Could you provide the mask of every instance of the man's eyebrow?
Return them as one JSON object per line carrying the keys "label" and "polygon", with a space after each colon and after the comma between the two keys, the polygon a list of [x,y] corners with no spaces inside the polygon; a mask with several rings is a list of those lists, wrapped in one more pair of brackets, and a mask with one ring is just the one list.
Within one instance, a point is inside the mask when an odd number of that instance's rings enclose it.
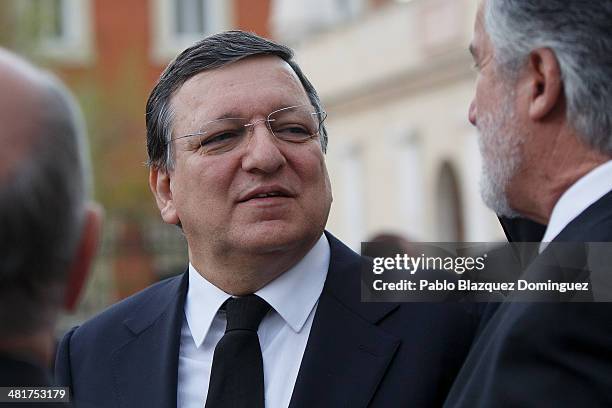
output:
{"label": "man's eyebrow", "polygon": [[226,112],[218,115],[214,115],[209,117],[203,118],[200,121],[202,126],[203,125],[212,122],[225,119],[237,119],[239,118],[244,119],[244,116],[235,111],[228,111]]}
{"label": "man's eyebrow", "polygon": [[477,52],[476,47],[472,44],[474,43],[470,43],[468,49],[473,58],[476,59],[477,57]]}
{"label": "man's eyebrow", "polygon": [[242,118],[244,118],[244,115],[239,114],[237,111],[228,111],[230,112],[226,112],[221,115],[215,117],[211,120],[229,119]]}
{"label": "man's eyebrow", "polygon": [[[243,112],[239,112],[235,110],[231,109],[217,115],[213,115],[202,120],[204,124],[209,122],[214,121],[225,119],[249,119],[250,115]],[[293,103],[285,103],[273,104],[271,109],[269,113],[291,106],[298,106],[302,104],[295,102]]]}

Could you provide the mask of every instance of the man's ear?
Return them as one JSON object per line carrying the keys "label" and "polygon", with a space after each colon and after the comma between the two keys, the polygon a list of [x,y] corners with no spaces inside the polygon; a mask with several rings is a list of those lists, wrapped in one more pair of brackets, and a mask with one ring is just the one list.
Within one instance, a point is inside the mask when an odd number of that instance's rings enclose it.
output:
{"label": "man's ear", "polygon": [[175,225],[179,224],[179,218],[174,205],[171,188],[170,187],[170,174],[166,171],[160,169],[151,167],[149,174],[149,185],[152,192],[155,197],[157,205],[160,211],[161,216],[164,221],[169,224]]}
{"label": "man's ear", "polygon": [[89,272],[91,265],[97,251],[99,241],[101,234],[102,215],[103,213],[102,209],[98,204],[89,202],[86,206],[84,221],[80,240],[70,267],[68,273],[64,298],[64,308],[68,311],[74,310]]}
{"label": "man's ear", "polygon": [[529,92],[529,115],[532,120],[541,120],[554,110],[563,99],[563,89],[561,71],[558,61],[553,51],[548,48],[535,49],[529,54],[527,68]]}

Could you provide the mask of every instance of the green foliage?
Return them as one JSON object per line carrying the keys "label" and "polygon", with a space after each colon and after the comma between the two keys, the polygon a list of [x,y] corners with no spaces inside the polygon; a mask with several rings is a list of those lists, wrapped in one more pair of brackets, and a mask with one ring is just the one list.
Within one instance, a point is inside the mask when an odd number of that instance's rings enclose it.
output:
{"label": "green foliage", "polygon": [[111,212],[139,215],[157,215],[148,186],[148,170],[145,165],[146,159],[146,148],[144,118],[144,106],[148,91],[148,85],[142,73],[146,66],[146,61],[139,61],[132,52],[126,51],[118,66],[111,69],[120,73],[115,80],[103,80],[108,74],[105,69],[98,67],[71,84],[80,101],[87,119],[93,159],[96,185],[96,198]]}

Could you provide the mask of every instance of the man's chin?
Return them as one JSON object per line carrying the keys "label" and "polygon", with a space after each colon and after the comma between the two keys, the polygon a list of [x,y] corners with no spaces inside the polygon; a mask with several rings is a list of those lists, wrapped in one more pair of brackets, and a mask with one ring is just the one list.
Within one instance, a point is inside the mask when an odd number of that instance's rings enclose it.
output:
{"label": "man's chin", "polygon": [[502,183],[496,183],[485,175],[484,174],[480,181],[480,193],[483,201],[486,206],[496,213],[496,215],[511,218],[515,218],[521,215],[511,208],[505,192],[505,185]]}
{"label": "man's chin", "polygon": [[313,240],[314,232],[291,228],[296,226],[280,221],[269,221],[265,222],[257,223],[241,233],[236,234],[236,238],[235,242],[238,242],[241,249],[256,254],[271,254],[269,253],[288,251],[304,247],[310,245]]}

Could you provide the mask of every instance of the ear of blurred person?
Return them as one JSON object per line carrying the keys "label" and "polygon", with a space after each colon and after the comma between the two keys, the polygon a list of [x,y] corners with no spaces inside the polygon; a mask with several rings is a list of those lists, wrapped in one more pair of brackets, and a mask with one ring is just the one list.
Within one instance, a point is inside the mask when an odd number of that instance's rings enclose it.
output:
{"label": "ear of blurred person", "polygon": [[74,312],[77,306],[93,261],[96,255],[101,233],[103,213],[102,207],[95,203],[88,203],[86,208],[85,219],[81,238],[74,256],[73,262],[68,274],[64,298],[64,307],[65,311]]}
{"label": "ear of blurred person", "polygon": [[0,48],[0,124],[0,268],[0,386],[41,386],[51,384],[48,369],[52,362],[55,346],[55,325],[61,309],[74,310],[97,248],[102,216],[101,207],[90,200],[91,184],[91,172],[84,124],[81,113],[72,95],[55,77],[8,51]]}

